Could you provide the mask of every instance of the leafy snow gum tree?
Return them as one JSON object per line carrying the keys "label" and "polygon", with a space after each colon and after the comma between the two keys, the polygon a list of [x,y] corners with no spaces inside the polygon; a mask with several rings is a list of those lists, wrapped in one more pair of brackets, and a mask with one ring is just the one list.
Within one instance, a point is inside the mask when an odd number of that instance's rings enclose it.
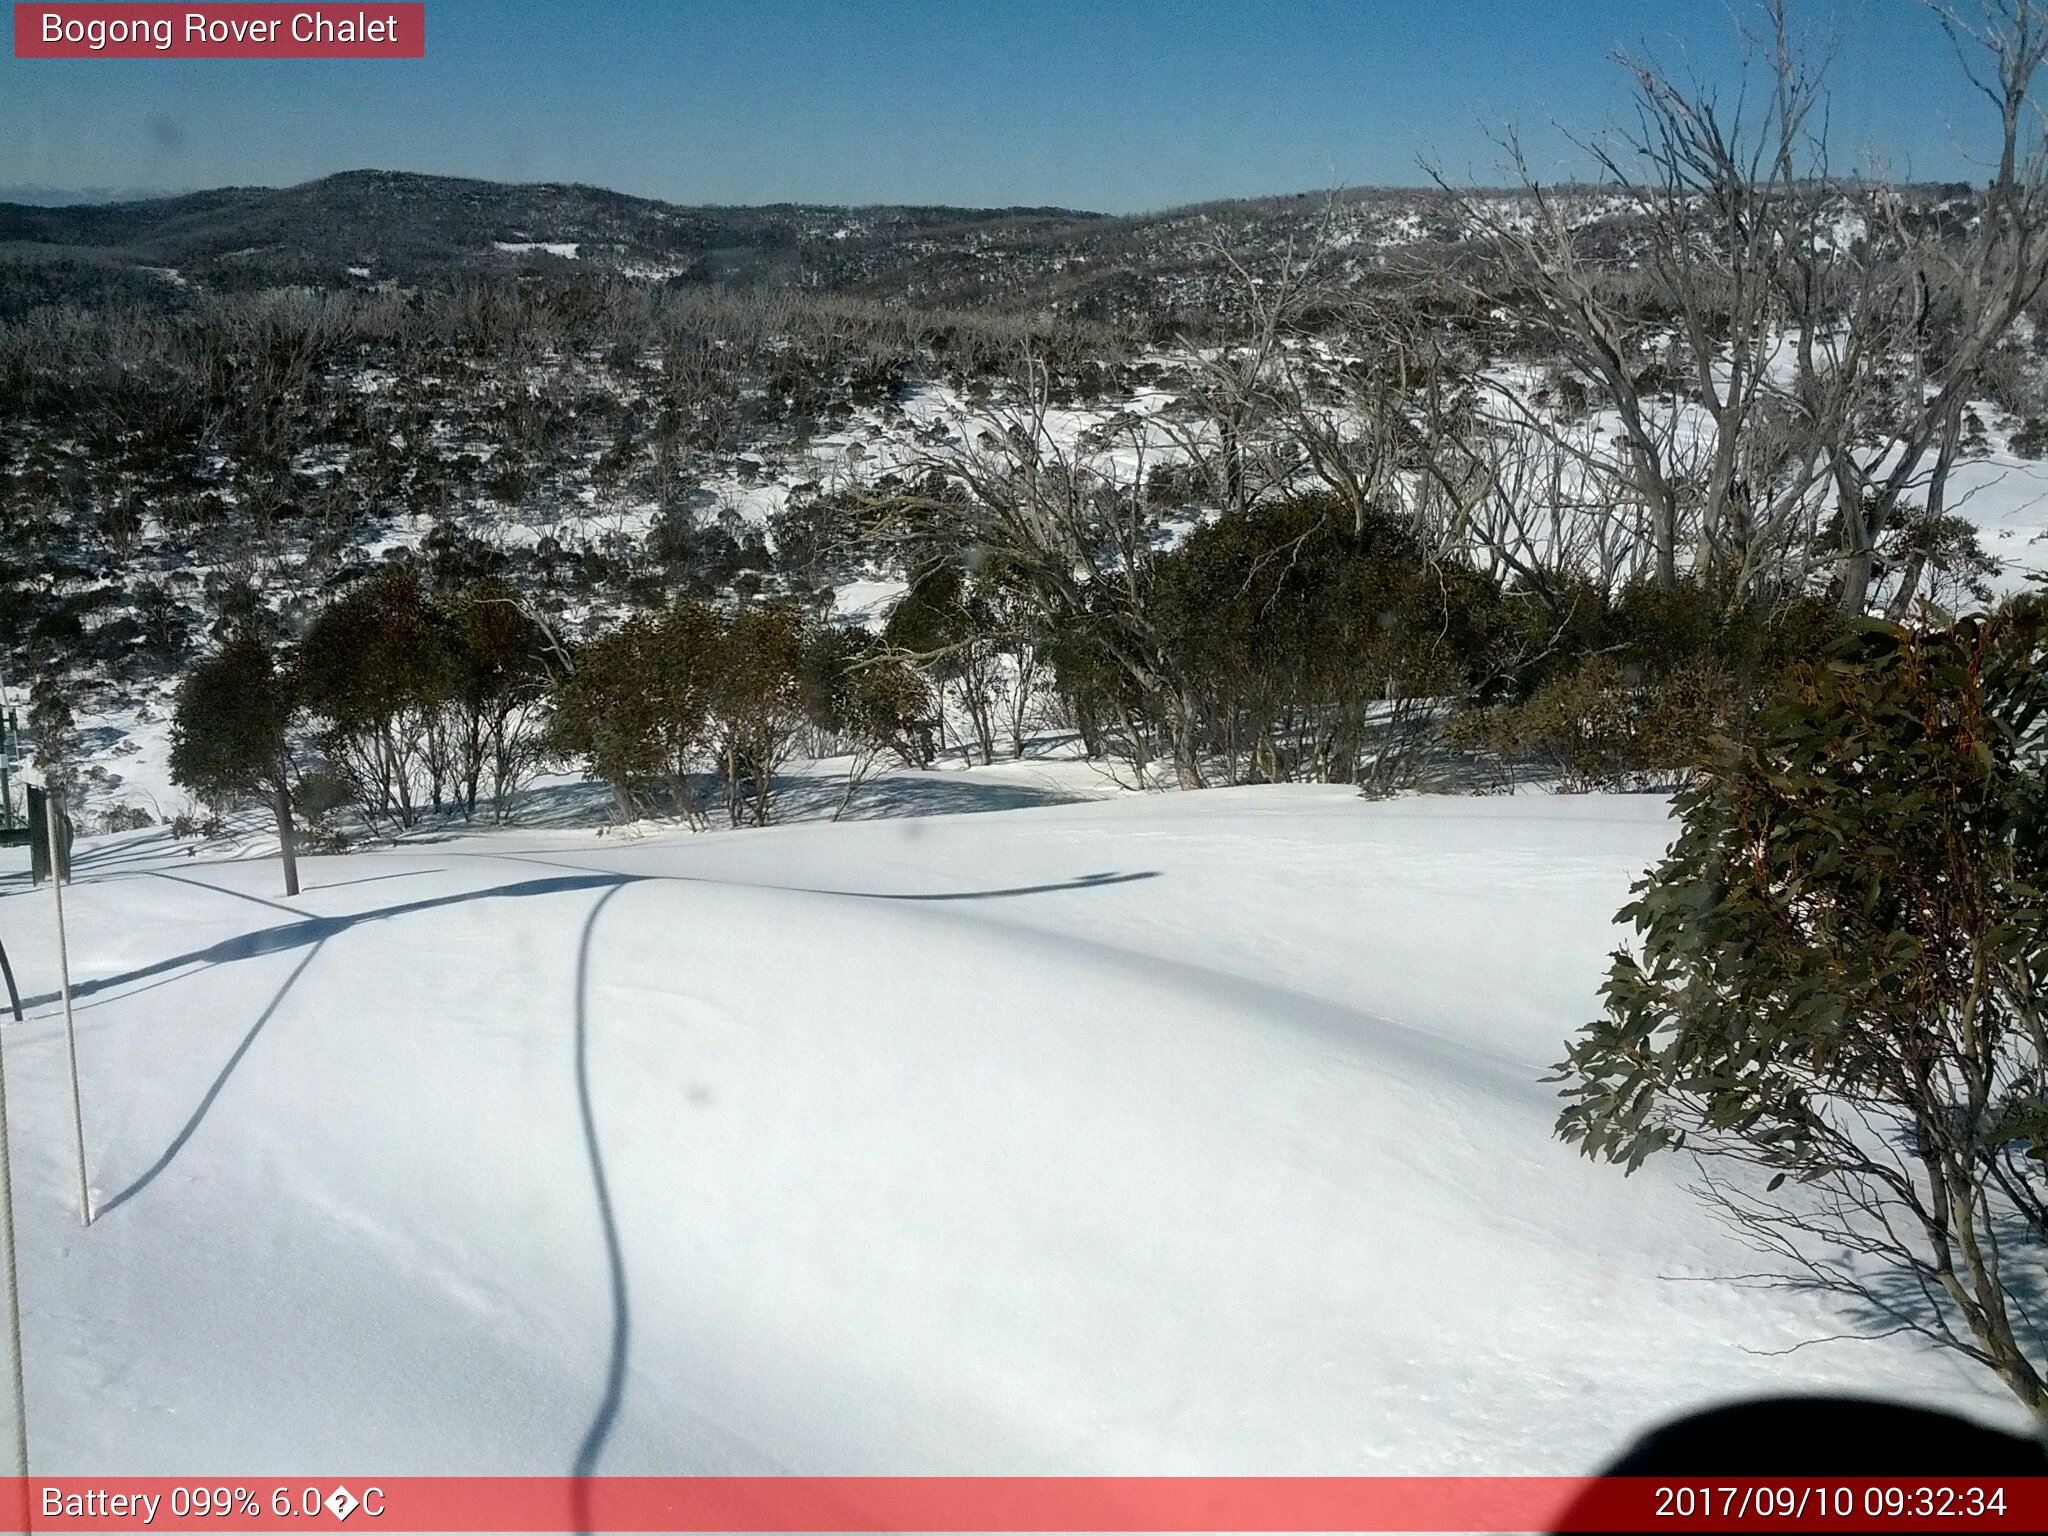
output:
{"label": "leafy snow gum tree", "polygon": [[288,730],[297,707],[289,684],[261,640],[245,631],[230,638],[213,657],[195,667],[180,688],[176,701],[169,765],[174,781],[209,802],[219,803],[247,796],[261,796],[274,810],[287,897],[299,894],[292,816]]}
{"label": "leafy snow gum tree", "polygon": [[1703,1195],[1772,1261],[1753,1282],[1811,1288],[1847,1299],[1854,1334],[1918,1333],[1987,1366],[2037,1415],[2048,1420],[2048,1353],[2041,1328],[2048,1232],[2048,616],[2048,602],[2029,596],[1992,615],[1922,632],[1869,622],[1759,717],[1753,730],[1677,798],[1682,832],[1621,914],[1637,928],[1640,952],[1618,951],[1604,990],[1608,1011],[1570,1046],[1559,1134],[1593,1156],[1635,1167],[1667,1147],[1696,1153]]}

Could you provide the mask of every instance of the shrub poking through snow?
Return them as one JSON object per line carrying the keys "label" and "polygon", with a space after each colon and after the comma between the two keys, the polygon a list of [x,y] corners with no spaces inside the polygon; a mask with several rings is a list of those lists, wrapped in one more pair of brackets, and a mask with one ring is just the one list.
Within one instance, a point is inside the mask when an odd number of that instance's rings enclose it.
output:
{"label": "shrub poking through snow", "polygon": [[2026,597],[1994,615],[1918,632],[1872,623],[1853,632],[1756,720],[1746,745],[1729,745],[1677,800],[1683,831],[1620,916],[1636,925],[1641,952],[1617,952],[1605,989],[1608,1011],[1570,1046],[1560,1134],[1590,1154],[1633,1168],[1667,1147],[1698,1154],[1705,1197],[1776,1262],[1771,1280],[1843,1295],[1869,1332],[1915,1331],[1988,1367],[2030,1410],[2048,1419],[2048,1359],[2027,1318],[2048,1225],[2048,603]]}

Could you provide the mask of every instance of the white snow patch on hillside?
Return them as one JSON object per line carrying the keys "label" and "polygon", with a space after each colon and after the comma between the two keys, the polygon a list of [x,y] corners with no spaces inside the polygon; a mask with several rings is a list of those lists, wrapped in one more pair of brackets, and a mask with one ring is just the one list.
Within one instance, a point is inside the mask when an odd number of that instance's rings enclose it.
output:
{"label": "white snow patch on hillside", "polygon": [[2048,463],[2021,458],[2002,449],[1956,463],[1951,471],[1947,497],[1947,509],[1974,524],[1985,552],[2000,563],[2001,571],[1992,584],[1997,593],[2025,590],[2040,575],[2048,572]]}
{"label": "white snow patch on hillside", "polygon": [[833,594],[833,620],[847,626],[879,630],[896,603],[908,589],[908,582],[899,579],[883,580],[864,579],[845,583],[835,588]]}
{"label": "white snow patch on hillside", "polygon": [[578,259],[581,242],[559,242],[525,241],[515,242],[493,241],[495,248],[504,252],[516,254],[525,254],[537,251],[566,259]]}

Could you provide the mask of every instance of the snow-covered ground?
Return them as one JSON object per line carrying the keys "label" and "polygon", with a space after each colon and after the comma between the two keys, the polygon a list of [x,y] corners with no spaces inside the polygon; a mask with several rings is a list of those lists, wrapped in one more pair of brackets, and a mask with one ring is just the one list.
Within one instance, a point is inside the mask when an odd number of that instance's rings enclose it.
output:
{"label": "snow-covered ground", "polygon": [[2001,566],[1990,586],[2000,596],[2029,589],[2048,575],[2048,462],[2017,456],[2006,446],[1996,446],[1977,457],[1961,460],[1954,468],[1948,493],[1948,509],[1976,526],[1984,550]]}
{"label": "snow-covered ground", "polygon": [[[305,862],[305,895],[282,902],[274,862],[188,856],[158,830],[83,843],[68,908],[97,1223],[76,1225],[50,898],[0,878],[0,923],[30,1015],[5,1031],[22,1241],[33,1464],[38,1472],[1282,1473],[1579,1472],[1659,1415],[1734,1392],[1814,1385],[1905,1395],[2010,1420],[2001,1398],[1946,1359],[1900,1341],[1787,1348],[1843,1329],[1824,1304],[1711,1279],[1755,1264],[1691,1204],[1677,1162],[1625,1178],[1554,1141],[1555,1088],[1538,1080],[1594,1004],[1616,906],[1670,834],[1662,800],[1642,797],[1363,800],[1342,788],[1272,787],[692,837],[514,830]],[[964,803],[1024,804],[1013,770],[939,776]]]}

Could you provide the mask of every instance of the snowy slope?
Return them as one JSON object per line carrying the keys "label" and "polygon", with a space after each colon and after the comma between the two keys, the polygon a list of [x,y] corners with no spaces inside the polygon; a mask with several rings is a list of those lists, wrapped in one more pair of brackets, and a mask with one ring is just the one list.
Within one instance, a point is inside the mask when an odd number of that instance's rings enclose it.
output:
{"label": "snowy slope", "polygon": [[2000,571],[1991,583],[1995,595],[2027,590],[2048,572],[2048,463],[2018,456],[2007,447],[1959,462],[1952,472],[1948,496],[1948,508],[1976,526],[1984,551],[2000,564]]}
{"label": "snowy slope", "polygon": [[1654,1416],[1730,1392],[1811,1383],[1906,1394],[2010,1420],[2002,1401],[1943,1360],[1899,1341],[1770,1353],[1842,1328],[1820,1304],[1703,1279],[1754,1266],[1688,1202],[1677,1164],[1626,1179],[1553,1141],[1554,1088],[1536,1081],[1592,1006],[1615,907],[1669,834],[1661,802],[1647,797],[1366,800],[1336,788],[1262,788],[1003,812],[627,842],[584,832],[502,834],[308,862],[306,895],[277,903],[274,865],[186,859],[154,832],[91,844],[69,898],[98,1224],[74,1224],[48,897],[7,878],[0,919],[32,1016],[6,1032],[24,1246],[33,1458],[38,1472],[1438,1472],[1582,1471]]}

